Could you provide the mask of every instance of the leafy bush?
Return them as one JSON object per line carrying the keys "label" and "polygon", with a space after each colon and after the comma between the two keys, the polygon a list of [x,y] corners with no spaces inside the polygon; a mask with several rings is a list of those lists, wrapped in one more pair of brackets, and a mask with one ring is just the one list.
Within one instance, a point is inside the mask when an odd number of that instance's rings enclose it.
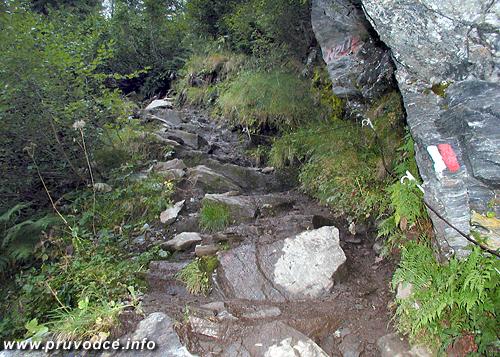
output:
{"label": "leafy bush", "polygon": [[[0,313],[6,317],[0,328],[0,337],[16,337],[24,334],[24,324],[35,318],[63,338],[86,337],[90,333],[105,333],[112,324],[120,310],[132,300],[131,287],[137,292],[144,287],[144,282],[138,274],[145,270],[149,261],[160,254],[158,247],[141,254],[133,252],[129,249],[132,233],[138,234],[145,223],[157,219],[159,213],[169,205],[172,186],[161,177],[154,175],[140,181],[131,180],[115,182],[118,187],[109,192],[97,192],[95,205],[92,192],[78,193],[69,209],[72,214],[65,217],[71,226],[71,231],[66,231],[61,228],[46,238],[44,243],[29,253],[39,264],[34,267],[26,269],[17,275],[15,283],[10,283],[1,294],[6,302]],[[91,301],[83,309],[80,302],[87,300]],[[97,234],[92,234],[95,225]],[[67,195],[66,199],[70,200],[72,195]]]}
{"label": "leafy bush", "polygon": [[271,72],[253,71],[243,72],[228,85],[219,98],[217,104],[222,114],[236,124],[246,127],[252,131],[256,131],[267,126],[284,131],[297,127],[315,117],[316,110],[310,91],[310,85],[305,81],[300,79],[294,74],[276,70]]}
{"label": "leafy bush", "polygon": [[153,174],[143,179],[138,180],[128,179],[124,181],[118,179],[115,183],[117,187],[110,192],[103,192],[97,194],[95,206],[95,211],[92,191],[79,196],[74,205],[73,212],[77,214],[77,226],[84,227],[90,231],[92,222],[96,225],[108,229],[113,229],[124,234],[130,233],[131,231],[140,227],[145,223],[153,221],[164,210],[170,205],[170,196],[172,192],[173,186],[171,182],[167,181],[160,175]]}
{"label": "leafy bush", "polygon": [[409,241],[402,249],[401,261],[394,275],[392,284],[394,289],[401,283],[412,283],[412,294],[407,298],[397,300],[396,318],[398,322],[398,329],[403,333],[408,334],[413,341],[431,344],[436,347],[441,346],[441,353],[456,340],[472,334],[476,345],[471,350],[477,349],[476,355],[494,355],[498,350],[498,330],[499,322],[497,314],[500,304],[500,260],[492,256],[485,255],[479,247],[474,247],[467,259],[461,260],[453,257],[446,265],[441,265],[434,259],[432,249],[426,246]]}
{"label": "leafy bush", "polygon": [[83,153],[80,131],[74,128],[75,123],[84,130],[88,149],[97,146],[103,124],[121,116],[127,117],[128,113],[118,91],[105,85],[111,78],[122,78],[113,74],[102,74],[99,70],[100,66],[112,57],[112,41],[102,42],[100,38],[104,30],[103,17],[89,16],[83,19],[70,13],[52,12],[50,18],[28,11],[16,1],[9,4],[9,11],[0,12],[0,47],[0,81],[2,85],[0,92],[0,119],[2,123],[0,135],[3,139],[0,145],[0,194],[3,210],[17,202],[26,200],[45,203],[46,197],[40,186],[37,170],[41,172],[49,188],[53,189],[58,193],[88,180],[88,166]]}
{"label": "leafy bush", "polygon": [[187,50],[183,43],[183,38],[187,30],[184,23],[182,13],[178,10],[179,4],[173,6],[165,3],[153,0],[148,0],[141,2],[128,2],[122,1],[116,2],[105,36],[113,40],[115,52],[112,60],[106,62],[105,67],[107,71],[124,75],[140,70],[146,70],[139,78],[131,79],[124,78],[117,82],[125,92],[135,92],[139,94],[141,99],[147,98],[159,93],[165,95],[171,84],[172,78],[176,71],[181,68],[187,55]]}
{"label": "leafy bush", "polygon": [[417,166],[415,160],[414,143],[409,133],[406,133],[404,144],[396,150],[399,156],[394,166],[394,170],[396,174],[396,178],[406,176],[408,171],[414,177],[416,181],[407,180],[403,183],[397,180],[389,185],[385,190],[389,199],[386,209],[380,212],[380,218],[386,217],[380,221],[378,228],[378,238],[382,237],[386,238],[385,246],[382,253],[385,256],[395,249],[399,249],[409,239],[425,241],[432,235],[432,225],[429,219],[424,205],[423,194],[418,187],[420,183]]}
{"label": "leafy bush", "polygon": [[230,216],[229,209],[225,205],[212,202],[208,201],[205,201],[200,212],[200,227],[205,231],[210,232],[214,232],[219,231],[223,229],[229,225],[230,220]]}
{"label": "leafy bush", "polygon": [[197,258],[182,269],[176,276],[180,280],[186,284],[186,287],[189,293],[197,295],[200,294],[206,295],[210,292],[211,284],[211,276],[217,267],[218,263],[217,257],[214,256],[208,257]]}

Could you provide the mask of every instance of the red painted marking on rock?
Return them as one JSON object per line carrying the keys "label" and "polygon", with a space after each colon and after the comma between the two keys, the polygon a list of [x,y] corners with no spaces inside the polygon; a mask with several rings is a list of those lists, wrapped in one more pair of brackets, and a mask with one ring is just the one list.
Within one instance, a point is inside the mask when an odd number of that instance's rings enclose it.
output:
{"label": "red painted marking on rock", "polygon": [[438,144],[438,149],[442,157],[444,162],[449,170],[452,172],[456,172],[459,170],[460,166],[458,162],[457,157],[453,149],[450,144]]}

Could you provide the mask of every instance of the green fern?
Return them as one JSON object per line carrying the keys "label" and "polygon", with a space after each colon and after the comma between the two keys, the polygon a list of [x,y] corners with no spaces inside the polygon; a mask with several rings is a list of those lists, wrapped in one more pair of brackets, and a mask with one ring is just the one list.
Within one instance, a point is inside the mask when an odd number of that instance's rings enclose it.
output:
{"label": "green fern", "polygon": [[45,230],[50,226],[56,223],[56,217],[49,215],[36,220],[28,219],[16,224],[16,222],[21,215],[21,211],[29,206],[29,204],[18,204],[7,211],[0,216],[0,222],[2,225],[0,229],[0,245],[1,249],[0,256],[0,274],[5,273],[9,266],[22,262],[30,258],[33,254],[34,249],[39,240],[41,232]]}
{"label": "green fern", "polygon": [[415,341],[434,344],[440,346],[442,350],[455,339],[466,334],[473,334],[478,348],[478,352],[484,354],[492,351],[499,338],[497,327],[499,323],[497,313],[500,303],[500,281],[499,277],[500,261],[492,256],[485,256],[479,248],[475,247],[467,259],[463,260],[452,258],[447,265],[441,265],[434,259],[432,249],[410,241],[402,250],[402,258],[399,266],[394,275],[392,284],[394,289],[402,282],[413,284],[413,292],[409,298],[397,300],[396,317],[400,331],[409,335],[411,339]]}

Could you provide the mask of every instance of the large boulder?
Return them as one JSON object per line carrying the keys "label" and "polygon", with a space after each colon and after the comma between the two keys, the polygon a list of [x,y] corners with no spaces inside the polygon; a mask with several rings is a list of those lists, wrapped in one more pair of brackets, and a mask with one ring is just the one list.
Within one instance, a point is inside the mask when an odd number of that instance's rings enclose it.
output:
{"label": "large boulder", "polygon": [[[424,184],[426,200],[453,225],[467,234],[470,230],[470,210],[474,209],[484,212],[498,193],[500,182],[500,89],[498,82],[498,52],[500,37],[498,32],[500,3],[483,0],[426,0],[422,1],[372,0],[362,0],[368,18],[384,43],[389,46],[396,61],[397,71],[396,77],[402,94],[407,114],[407,120],[416,144],[416,158]],[[447,224],[431,213],[438,239],[438,244],[443,254],[447,256],[455,252],[459,255],[466,254],[464,248],[469,242]],[[498,214],[499,208],[497,204],[495,208]]]}
{"label": "large boulder", "polygon": [[365,100],[373,99],[379,96],[389,88],[393,86],[393,65],[388,51],[378,45],[376,40],[369,32],[370,26],[363,13],[360,1],[356,0],[314,0],[312,8],[312,23],[314,32],[322,50],[323,58],[327,65],[329,74],[332,81],[334,94],[341,97],[356,98]]}
{"label": "large boulder", "polygon": [[334,227],[323,227],[316,230],[306,231],[292,237],[267,244],[245,244],[219,255],[218,282],[226,297],[254,300],[285,301],[320,297],[330,292],[336,280],[341,278],[346,257],[339,244],[339,230]]}
{"label": "large boulder", "polygon": [[239,190],[240,188],[237,184],[223,175],[203,165],[200,165],[195,167],[188,170],[188,180],[194,188],[198,188],[205,192],[216,193],[221,193],[231,191]]}

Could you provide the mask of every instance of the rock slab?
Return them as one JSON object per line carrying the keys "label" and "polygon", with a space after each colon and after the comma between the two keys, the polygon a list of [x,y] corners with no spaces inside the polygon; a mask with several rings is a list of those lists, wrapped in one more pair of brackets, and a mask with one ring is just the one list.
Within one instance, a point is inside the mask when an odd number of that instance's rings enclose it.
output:
{"label": "rock slab", "polygon": [[336,280],[341,277],[346,257],[339,244],[339,232],[337,228],[327,226],[316,230],[306,231],[295,236],[268,244],[248,244],[242,245],[227,252],[219,253],[218,281],[220,286],[227,297],[255,300],[284,301],[319,297],[330,292]]}

